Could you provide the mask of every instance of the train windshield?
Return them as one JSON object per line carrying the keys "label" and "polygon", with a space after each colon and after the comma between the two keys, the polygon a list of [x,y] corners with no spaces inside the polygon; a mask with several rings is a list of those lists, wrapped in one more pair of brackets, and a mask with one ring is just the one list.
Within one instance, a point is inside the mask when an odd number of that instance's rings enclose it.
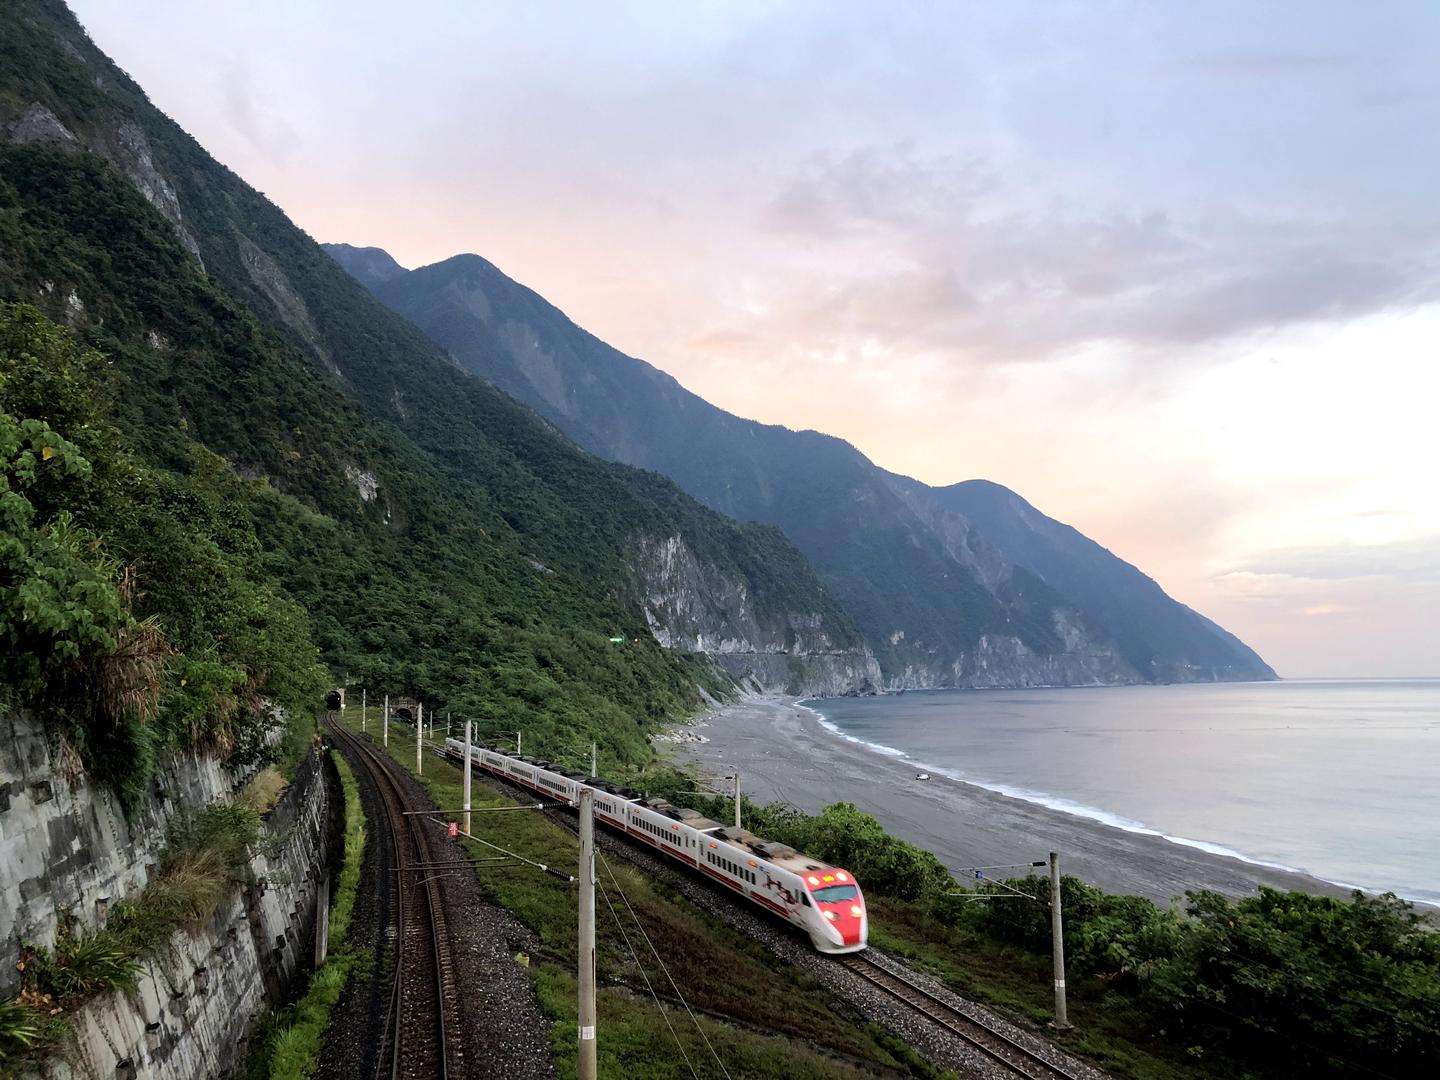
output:
{"label": "train windshield", "polygon": [[858,889],[853,885],[834,885],[812,890],[812,895],[816,901],[826,903],[837,903],[852,900],[858,896]]}

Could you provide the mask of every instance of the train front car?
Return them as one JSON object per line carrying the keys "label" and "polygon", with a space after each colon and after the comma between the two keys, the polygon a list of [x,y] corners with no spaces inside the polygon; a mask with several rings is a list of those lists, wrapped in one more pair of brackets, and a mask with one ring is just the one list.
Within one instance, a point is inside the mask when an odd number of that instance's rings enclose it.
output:
{"label": "train front car", "polygon": [[805,911],[816,913],[806,920],[812,942],[818,951],[834,954],[857,952],[866,948],[868,936],[868,914],[859,885],[848,872],[837,868],[823,867],[809,870],[803,877],[810,903],[805,905]]}

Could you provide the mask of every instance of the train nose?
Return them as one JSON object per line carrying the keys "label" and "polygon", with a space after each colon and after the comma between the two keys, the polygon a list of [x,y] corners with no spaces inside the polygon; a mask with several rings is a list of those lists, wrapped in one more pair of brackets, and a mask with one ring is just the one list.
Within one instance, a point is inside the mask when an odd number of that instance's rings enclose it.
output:
{"label": "train nose", "polygon": [[848,946],[863,943],[866,939],[866,917],[863,907],[857,905],[837,905],[824,911],[828,931],[837,944]]}

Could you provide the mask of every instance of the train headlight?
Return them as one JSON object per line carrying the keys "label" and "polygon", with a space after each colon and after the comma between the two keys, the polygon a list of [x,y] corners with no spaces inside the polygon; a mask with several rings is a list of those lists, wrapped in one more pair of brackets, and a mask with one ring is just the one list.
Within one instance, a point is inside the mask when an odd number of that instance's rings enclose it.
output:
{"label": "train headlight", "polygon": [[858,905],[853,905],[850,910],[853,916],[858,917],[862,915],[862,908]]}
{"label": "train headlight", "polygon": [[834,911],[830,910],[824,910],[824,916],[828,919],[832,921],[836,920],[837,917]]}

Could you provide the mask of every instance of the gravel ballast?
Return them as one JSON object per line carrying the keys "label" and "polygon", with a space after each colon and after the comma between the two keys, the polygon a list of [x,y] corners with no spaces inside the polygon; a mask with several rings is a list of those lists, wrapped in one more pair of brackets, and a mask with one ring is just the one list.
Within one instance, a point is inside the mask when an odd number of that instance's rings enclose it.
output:
{"label": "gravel ballast", "polygon": [[[487,899],[472,868],[467,865],[438,877],[450,936],[456,984],[462,988],[461,1033],[466,1080],[538,1080],[554,1076],[550,1044],[550,1023],[538,1004],[532,981],[516,955],[536,952],[538,944],[529,930],[505,910]],[[359,783],[367,820],[366,858],[350,936],[351,944],[373,958],[370,970],[353,977],[332,1016],[319,1076],[336,1079],[375,1075],[392,985],[390,959],[393,954],[393,851],[383,803],[364,764],[346,754]],[[419,806],[434,806],[420,784],[397,768],[392,774]],[[434,850],[444,851],[443,838]]]}

